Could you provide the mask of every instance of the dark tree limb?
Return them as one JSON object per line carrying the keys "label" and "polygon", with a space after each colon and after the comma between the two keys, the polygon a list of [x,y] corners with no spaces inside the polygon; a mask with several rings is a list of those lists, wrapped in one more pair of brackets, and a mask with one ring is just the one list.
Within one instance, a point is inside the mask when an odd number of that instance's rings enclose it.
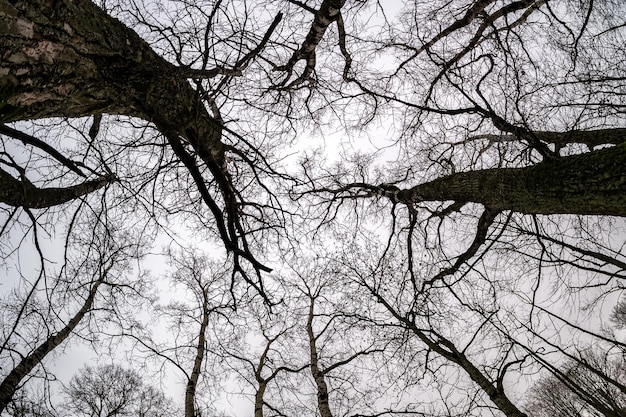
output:
{"label": "dark tree limb", "polygon": [[496,384],[490,380],[489,376],[479,369],[463,352],[458,350],[453,342],[431,330],[425,330],[418,327],[414,321],[404,316],[394,308],[392,304],[383,297],[375,288],[368,286],[368,288],[377,301],[385,307],[391,315],[415,335],[431,350],[451,362],[459,366],[473,382],[477,384],[484,393],[488,395],[491,401],[508,417],[527,417],[527,415],[516,407],[509,399],[503,391],[499,390]]}
{"label": "dark tree limb", "polygon": [[36,187],[26,179],[19,180],[0,168],[0,202],[15,207],[24,207],[34,209],[46,208],[66,203],[95,191],[114,182],[117,178],[112,174],[104,175],[97,179],[84,182],[80,184],[63,188],[62,187],[40,188]]}
{"label": "dark tree limb", "polygon": [[[0,49],[3,53],[0,69],[0,122],[4,122],[53,117],[84,117],[103,113],[138,117],[153,123],[165,136],[189,143],[193,150],[191,155],[197,155],[214,178],[224,203],[223,207],[209,207],[217,222],[225,225],[229,233],[220,232],[221,239],[230,234],[224,242],[227,249],[251,261],[257,272],[269,270],[255,260],[246,245],[245,237],[248,232],[242,229],[237,206],[242,198],[236,189],[226,163],[226,147],[222,140],[222,124],[209,114],[199,92],[192,88],[182,70],[162,58],[136,33],[118,20],[111,17],[89,0],[49,2],[45,0],[11,3],[1,0],[4,32],[0,34]],[[264,45],[280,20],[280,14],[274,21],[259,46],[243,58],[239,66],[244,67]],[[196,183],[206,181],[194,175]],[[218,202],[218,197],[213,195],[212,200]]]}
{"label": "dark tree limb", "polygon": [[607,129],[585,130],[574,130],[565,132],[549,131],[536,131],[523,134],[521,137],[513,135],[497,135],[493,134],[475,135],[469,139],[484,139],[493,143],[518,141],[526,136],[531,135],[543,142],[561,147],[571,144],[584,144],[590,149],[604,145],[617,145],[626,142],[626,128],[605,128]]}
{"label": "dark tree limb", "polygon": [[192,371],[189,377],[186,385],[184,406],[185,408],[185,417],[192,417],[196,416],[196,410],[195,406],[196,398],[196,391],[199,377],[201,373],[203,360],[204,360],[206,347],[206,334],[209,323],[209,316],[211,312],[209,301],[208,288],[202,288],[202,314],[201,325],[198,334],[198,340],[195,351],[195,355],[193,363]]}
{"label": "dark tree limb", "polygon": [[394,186],[374,185],[363,183],[351,183],[337,188],[325,187],[315,188],[306,193],[330,194],[335,198],[370,198],[377,195],[384,196],[395,202],[413,206],[423,202],[434,201],[454,201],[458,203],[479,203],[496,212],[511,211],[526,214],[558,214],[603,215],[626,217],[626,142],[616,146],[591,152],[544,161],[531,166],[519,168],[497,168],[457,173],[443,177],[405,189]]}
{"label": "dark tree limb", "polygon": [[317,389],[317,400],[318,410],[321,417],[333,417],[329,402],[329,389],[325,379],[325,373],[321,368],[319,362],[318,350],[316,342],[317,338],[314,333],[313,326],[315,297],[310,295],[309,294],[310,302],[307,319],[306,328],[309,346],[310,366],[311,374],[315,382]]}
{"label": "dark tree limb", "polygon": [[460,255],[456,259],[453,265],[438,272],[435,276],[423,282],[421,290],[423,292],[427,286],[432,285],[448,276],[457,272],[461,266],[475,255],[487,239],[489,228],[499,213],[488,208],[486,208],[479,219],[475,237],[471,245]]}
{"label": "dark tree limb", "polygon": [[532,166],[521,168],[500,168],[459,173],[444,177],[407,189],[398,191],[395,195],[398,201],[408,204],[414,204],[423,201],[434,201],[449,200],[479,203],[498,211],[510,210],[527,214],[570,214],[626,216],[626,144],[596,151],[542,162]]}
{"label": "dark tree limb", "polygon": [[286,64],[274,68],[275,71],[286,71],[288,75],[283,82],[284,83],[288,80],[296,63],[302,60],[306,62],[305,68],[300,76],[288,86],[288,88],[310,79],[315,68],[316,60],[316,50],[324,35],[329,26],[340,18],[340,9],[345,5],[345,0],[324,0],[319,8],[314,14],[314,19],[306,37],[299,49],[294,52]]}

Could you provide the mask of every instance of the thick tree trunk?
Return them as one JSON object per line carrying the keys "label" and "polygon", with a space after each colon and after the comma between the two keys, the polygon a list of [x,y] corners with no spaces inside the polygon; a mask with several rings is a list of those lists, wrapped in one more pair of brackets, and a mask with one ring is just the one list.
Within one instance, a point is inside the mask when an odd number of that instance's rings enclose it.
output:
{"label": "thick tree trunk", "polygon": [[574,130],[562,132],[552,131],[536,131],[519,135],[521,136],[511,135],[498,135],[490,134],[473,136],[474,139],[486,139],[492,142],[518,142],[520,138],[529,140],[533,138],[539,141],[563,147],[570,144],[585,144],[590,149],[600,146],[612,144],[617,145],[626,141],[626,128],[604,128],[606,129],[586,130]]}
{"label": "thick tree trunk", "polygon": [[212,157],[220,166],[223,162],[223,145],[220,141],[221,131],[219,124],[209,116],[197,94],[175,67],[156,54],[136,33],[117,20],[109,16],[89,0],[59,1],[38,0],[18,1],[0,0],[0,48],[2,56],[0,63],[0,121],[5,122],[50,117],[76,117],[105,113],[140,117],[153,122],[163,131],[177,134],[191,142],[203,157]]}
{"label": "thick tree trunk", "polygon": [[[168,140],[174,151],[190,172],[203,199],[215,217],[217,229],[226,249],[249,260],[257,270],[271,270],[258,262],[247,249],[246,237],[247,231],[243,229],[237,205],[241,197],[234,188],[232,178],[227,168],[221,124],[210,116],[198,92],[192,88],[184,75],[186,71],[171,64],[161,57],[131,29],[106,13],[89,0],[0,0],[0,123],[51,117],[78,117],[105,113],[138,117],[153,123]],[[213,177],[221,195],[217,197],[208,191],[202,168],[197,165],[204,165]],[[185,142],[191,145],[193,152],[184,147]]]}
{"label": "thick tree trunk", "polygon": [[595,147],[610,144],[618,145],[626,141],[626,129],[622,128],[607,128],[588,131],[575,130],[564,132],[543,131],[531,133],[540,140],[549,143],[555,144],[559,146],[563,146],[574,143],[579,143],[587,145],[591,149]]}
{"label": "thick tree trunk", "polygon": [[545,161],[529,167],[493,169],[459,173],[444,177],[404,190],[385,190],[384,194],[402,203],[411,204],[423,201],[444,201],[449,200],[480,203],[496,211],[510,210],[528,214],[569,214],[626,216],[626,142],[616,146],[592,152]]}
{"label": "thick tree trunk", "polygon": [[254,417],[264,417],[263,409],[264,403],[264,397],[267,386],[267,381],[263,380],[264,381],[259,382],[259,385],[255,394],[254,413]]}
{"label": "thick tree trunk", "polygon": [[91,310],[98,288],[102,283],[104,279],[100,279],[93,284],[85,301],[80,309],[71,319],[64,328],[49,337],[31,353],[22,359],[18,365],[6,376],[0,385],[0,413],[4,410],[22,381],[45,357],[49,353],[63,342],[67,338],[80,322],[87,313]]}

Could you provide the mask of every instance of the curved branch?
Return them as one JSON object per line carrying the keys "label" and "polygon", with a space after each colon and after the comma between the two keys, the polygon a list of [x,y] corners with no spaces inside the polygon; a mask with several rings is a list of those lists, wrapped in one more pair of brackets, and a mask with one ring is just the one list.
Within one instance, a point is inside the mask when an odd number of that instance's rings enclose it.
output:
{"label": "curved branch", "polygon": [[72,171],[85,178],[85,175],[77,166],[74,162],[64,156],[58,151],[51,146],[39,139],[23,132],[12,128],[0,122],[0,133],[21,141],[22,143],[33,146],[42,150],[47,153]]}

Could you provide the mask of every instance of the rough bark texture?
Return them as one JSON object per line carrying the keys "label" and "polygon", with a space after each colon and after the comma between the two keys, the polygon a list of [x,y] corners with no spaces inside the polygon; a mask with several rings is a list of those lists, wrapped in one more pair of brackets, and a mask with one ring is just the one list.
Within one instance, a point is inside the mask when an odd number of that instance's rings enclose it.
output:
{"label": "rough bark texture", "polygon": [[76,185],[64,188],[37,188],[27,180],[18,180],[14,178],[8,173],[0,168],[0,202],[15,207],[23,207],[36,209],[49,207],[62,204],[68,202],[92,192],[109,184],[114,180],[113,176],[102,177],[98,179],[89,181]]}
{"label": "rough bark texture", "polygon": [[319,10],[315,14],[313,23],[309,31],[303,44],[298,52],[303,57],[307,57],[314,53],[318,45],[322,39],[329,25],[338,18],[341,8],[345,5],[345,0],[324,0],[321,5]]}
{"label": "rough bark texture", "polygon": [[67,338],[80,322],[87,313],[91,310],[97,291],[104,280],[100,279],[93,284],[88,295],[79,311],[75,314],[63,329],[56,333],[50,336],[31,353],[23,358],[19,363],[5,378],[0,385],[0,412],[2,412],[11,400],[21,381],[43,360],[45,356],[58,346]]}
{"label": "rough bark texture", "polygon": [[[153,123],[168,140],[191,173],[215,219],[220,236],[228,250],[249,260],[257,271],[269,269],[258,262],[249,252],[245,240],[248,231],[242,229],[237,204],[240,198],[226,165],[225,146],[221,139],[222,128],[220,123],[210,116],[203,102],[179,69],[158,55],[132,30],[116,19],[108,15],[89,0],[0,0],[0,122],[4,122],[51,117],[76,117],[106,113],[138,117]],[[194,156],[198,156],[213,177],[222,196],[209,194],[203,176],[192,171],[202,172]],[[193,149],[188,151],[184,143],[190,144]],[[190,167],[189,160],[195,165]]]}
{"label": "rough bark texture", "polygon": [[220,141],[220,125],[209,116],[195,92],[184,78],[178,76],[176,68],[159,56],[133,31],[87,0],[63,1],[34,0],[14,1],[0,0],[0,42],[2,58],[0,65],[0,118],[3,122],[59,116],[76,117],[104,113],[137,116],[153,122],[162,130],[175,132],[195,145],[206,157],[210,155],[223,164],[223,146]]}
{"label": "rough bark texture", "polygon": [[526,168],[493,169],[459,173],[437,179],[405,190],[387,191],[386,194],[400,202],[411,204],[423,201],[444,201],[449,200],[480,203],[496,211],[509,210],[530,214],[568,214],[626,216],[626,143],[614,147],[544,162]]}

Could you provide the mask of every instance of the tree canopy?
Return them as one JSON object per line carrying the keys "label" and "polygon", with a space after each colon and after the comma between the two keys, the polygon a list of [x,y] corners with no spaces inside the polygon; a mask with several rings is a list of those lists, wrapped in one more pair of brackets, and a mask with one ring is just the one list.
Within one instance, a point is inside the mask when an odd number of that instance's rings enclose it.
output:
{"label": "tree canopy", "polygon": [[[256,417],[293,415],[346,416],[531,416],[545,412],[543,391],[553,390],[556,409],[611,416],[625,416],[623,317],[626,231],[626,4],[619,0],[450,0],[392,2],[329,0],[197,0],[0,0],[0,254],[3,266],[0,365],[0,412],[54,415],[59,390],[54,371],[67,347],[80,345],[101,357],[128,358],[151,379],[179,378],[180,393],[174,395],[187,417],[228,413],[216,405],[226,395],[248,405]],[[50,408],[30,406],[42,394]]]}

